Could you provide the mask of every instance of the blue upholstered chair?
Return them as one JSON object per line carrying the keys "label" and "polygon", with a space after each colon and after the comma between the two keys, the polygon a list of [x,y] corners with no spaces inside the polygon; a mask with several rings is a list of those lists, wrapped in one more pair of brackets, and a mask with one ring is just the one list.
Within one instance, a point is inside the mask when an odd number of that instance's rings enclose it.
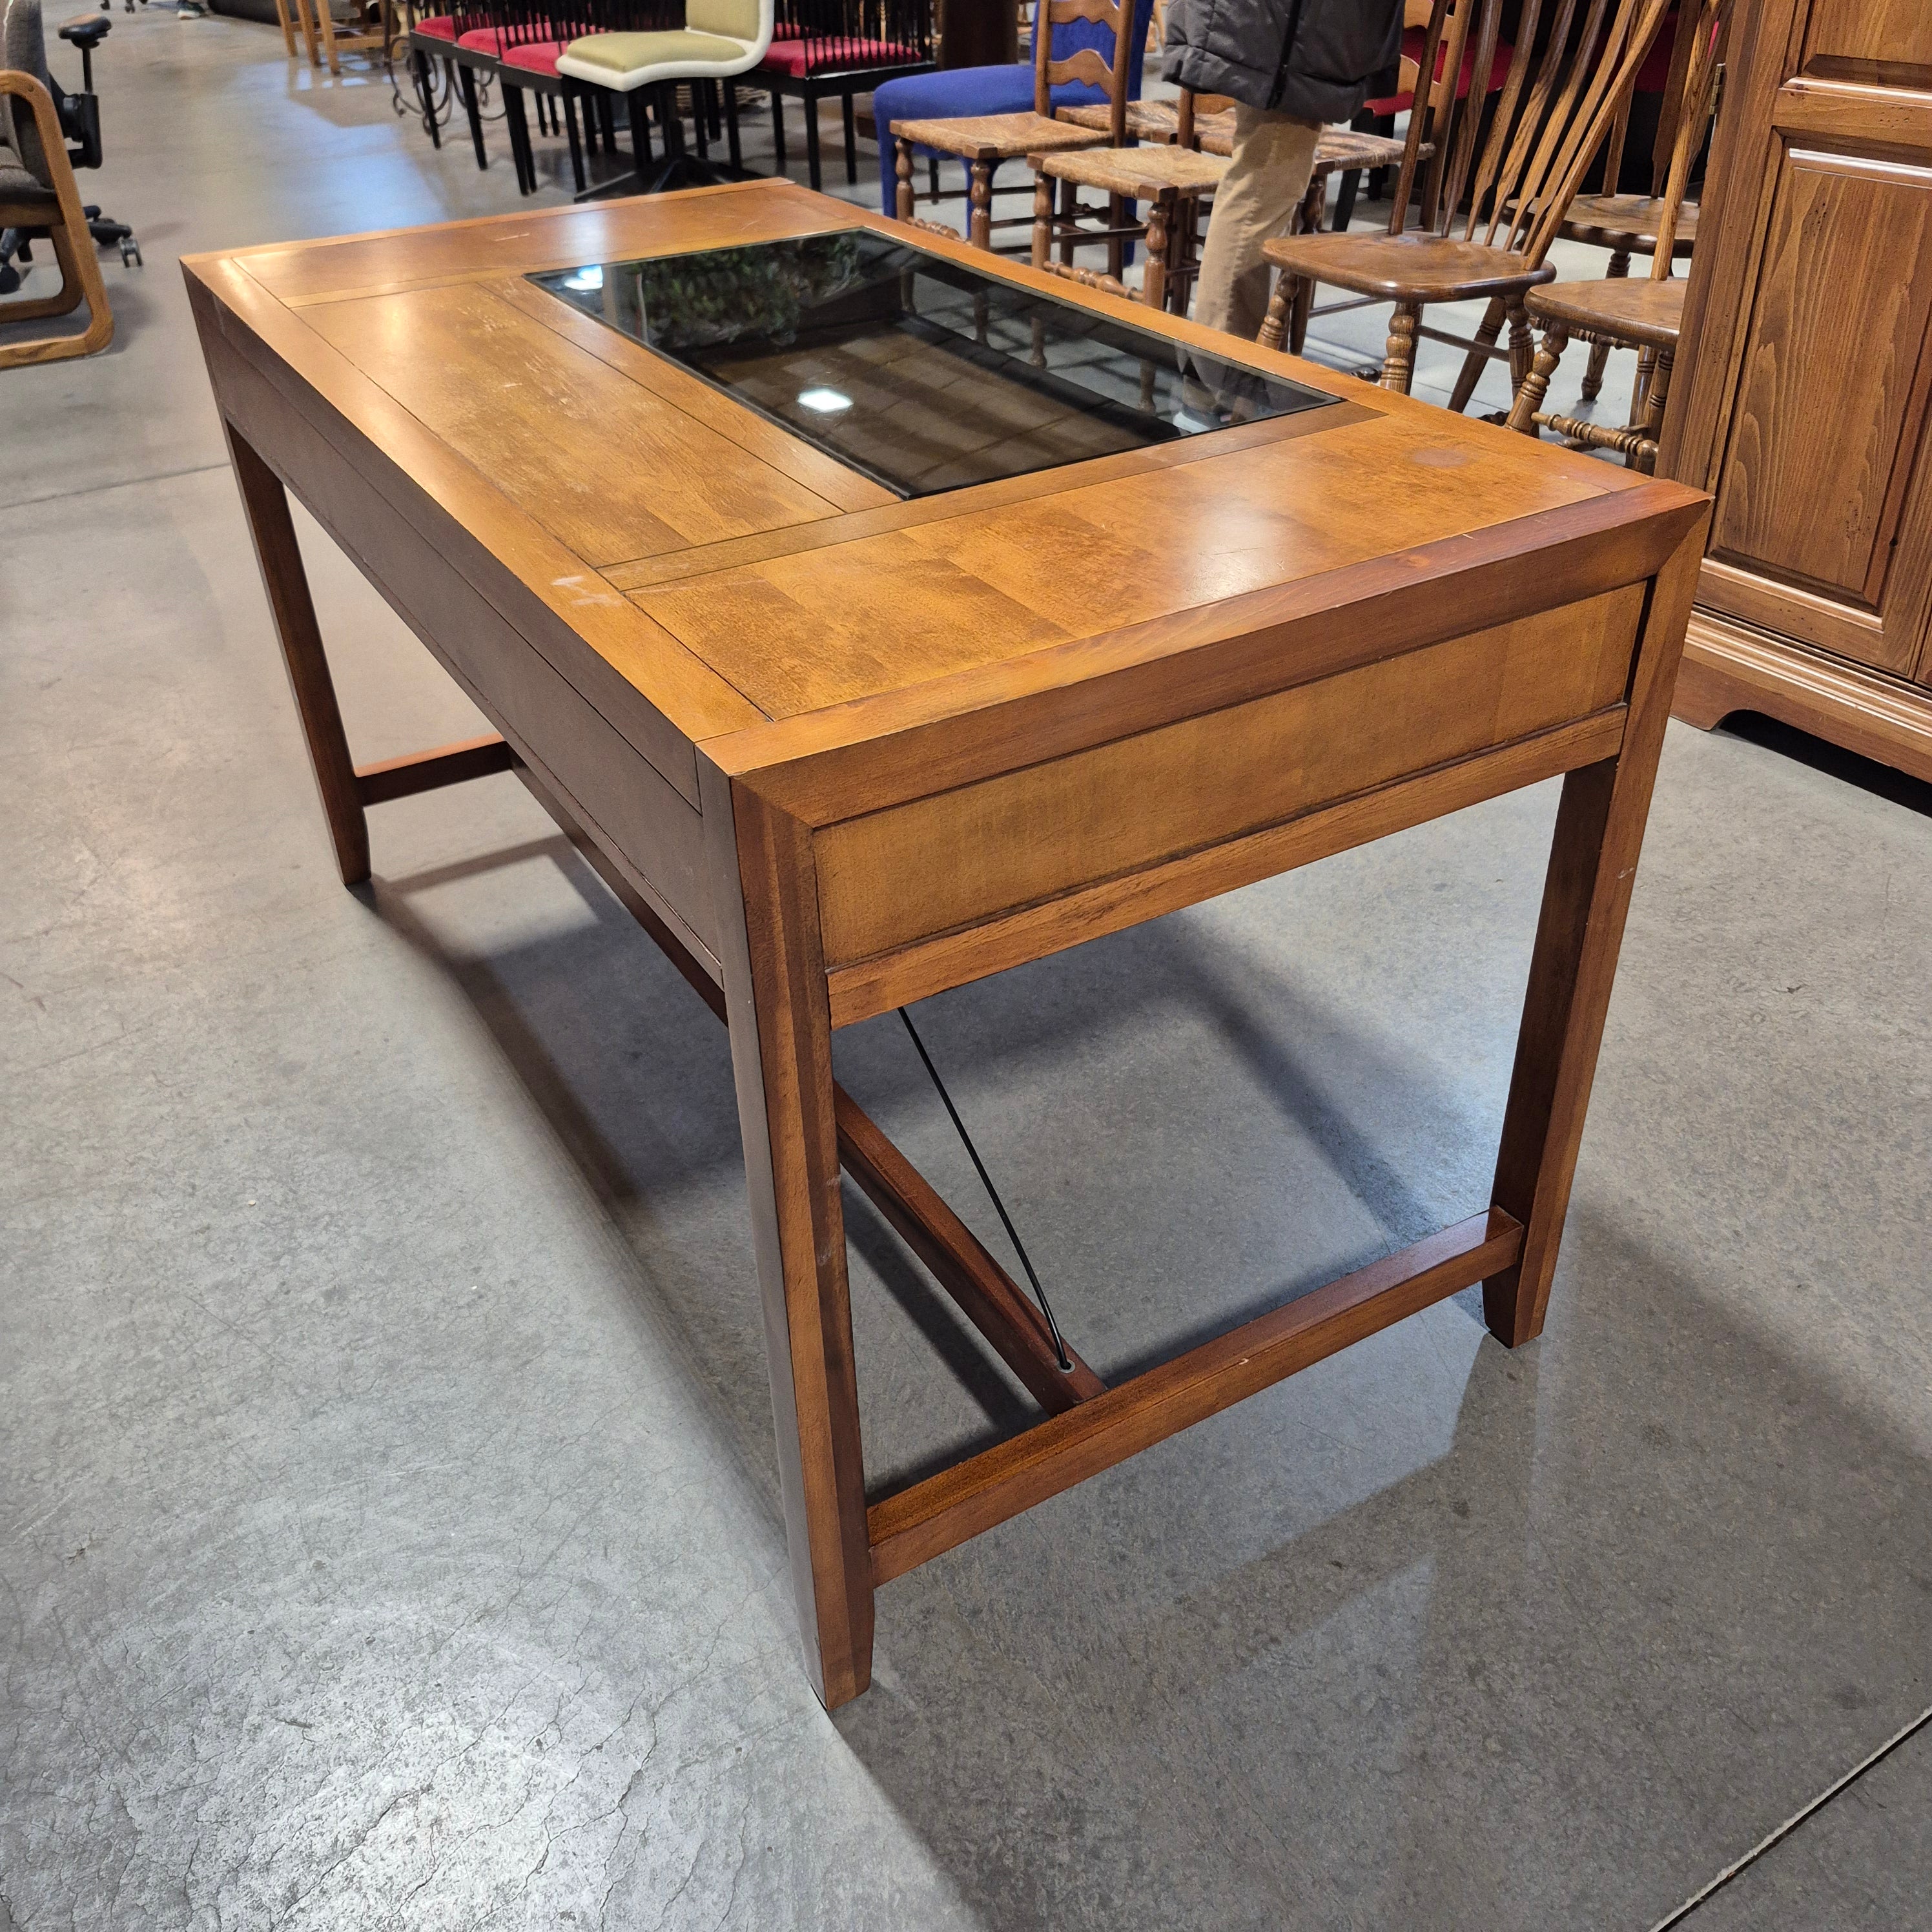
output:
{"label": "blue upholstered chair", "polygon": [[[890,130],[894,123],[976,119],[1026,114],[1036,108],[1036,62],[1031,60],[1007,64],[940,70],[887,82],[873,94],[872,112],[880,137],[883,212],[891,216],[902,212],[897,175],[890,160],[896,145]],[[1101,22],[1074,18],[1052,23],[1046,53],[1055,65],[1072,59],[1082,48],[1091,51],[1090,78],[1070,78],[1049,87],[1050,107],[1109,104],[1115,48],[1113,31]],[[928,190],[912,196],[914,202],[955,198],[940,194],[937,164],[941,155],[964,160],[988,202],[999,160],[977,163],[958,153],[956,143],[930,147],[915,141],[908,145],[909,158],[927,160],[932,176]],[[1124,98],[1131,100],[1139,94],[1152,0],[1133,0],[1133,28],[1125,76]],[[1030,217],[993,223],[984,201],[975,208],[975,226],[986,232],[992,226],[1030,226]],[[1047,0],[1035,0],[1033,41],[1037,49]],[[1107,134],[1067,129],[1067,137],[1104,145]],[[1015,186],[1031,189],[1031,176]]]}

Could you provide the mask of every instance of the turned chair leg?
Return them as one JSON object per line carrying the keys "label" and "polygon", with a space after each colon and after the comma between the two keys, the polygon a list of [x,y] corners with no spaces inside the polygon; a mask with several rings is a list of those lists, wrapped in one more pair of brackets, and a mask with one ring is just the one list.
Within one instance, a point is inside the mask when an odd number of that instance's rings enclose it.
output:
{"label": "turned chair leg", "polygon": [[1535,439],[1540,433],[1534,418],[1546,395],[1549,383],[1559,363],[1568,341],[1567,332],[1559,326],[1552,324],[1545,332],[1536,350],[1531,369],[1517,388],[1508,418],[1508,427]]}
{"label": "turned chair leg", "polygon": [[1316,283],[1312,278],[1295,278],[1291,300],[1288,345],[1290,352],[1298,356],[1304,352],[1312,310]]}
{"label": "turned chair leg", "polygon": [[1030,258],[1031,266],[1036,269],[1045,269],[1048,265],[1051,251],[1054,194],[1052,178],[1042,172],[1036,174],[1034,201]]}
{"label": "turned chair leg", "polygon": [[914,214],[914,196],[912,183],[913,159],[910,142],[902,138],[895,141],[895,170],[896,182],[896,214],[900,220],[911,220]]}
{"label": "turned chair leg", "polygon": [[1419,304],[1399,304],[1390,317],[1381,387],[1404,394],[1409,393],[1413,376],[1418,329],[1421,313]]}
{"label": "turned chair leg", "polygon": [[1520,296],[1509,308],[1509,364],[1512,392],[1522,386],[1529,374],[1534,354],[1534,338],[1528,313]]}
{"label": "turned chair leg", "polygon": [[[1611,345],[1606,339],[1593,344],[1581,390],[1582,399],[1594,401],[1600,394]],[[1623,278],[1628,275],[1630,258],[1628,251],[1613,251],[1607,269],[1608,278]]]}
{"label": "turned chair leg", "polygon": [[1142,292],[1142,302],[1158,310],[1165,308],[1167,293],[1167,259],[1172,209],[1166,199],[1157,198],[1149,203],[1145,238],[1147,256]]}
{"label": "turned chair leg", "polygon": [[1508,310],[1504,298],[1496,296],[1489,302],[1483,321],[1478,328],[1453,391],[1449,406],[1451,412],[1460,414],[1466,409],[1490,358],[1486,352],[1496,344]]}
{"label": "turned chair leg", "polygon": [[1640,350],[1633,392],[1630,418],[1633,422],[1641,421],[1645,415],[1648,396],[1655,370],[1657,352],[1654,348],[1646,345]]}
{"label": "turned chair leg", "polygon": [[1654,371],[1645,400],[1642,418],[1642,435],[1632,450],[1629,460],[1630,466],[1646,475],[1654,474],[1665,412],[1667,405],[1673,362],[1672,352],[1667,350],[1658,352]]}
{"label": "turned chair leg", "polygon": [[1278,275],[1264,320],[1256,339],[1258,346],[1272,350],[1280,350],[1296,299],[1294,284],[1300,280],[1283,272]]}
{"label": "turned chair leg", "polygon": [[977,160],[970,166],[968,240],[973,247],[991,252],[990,211],[992,165]]}

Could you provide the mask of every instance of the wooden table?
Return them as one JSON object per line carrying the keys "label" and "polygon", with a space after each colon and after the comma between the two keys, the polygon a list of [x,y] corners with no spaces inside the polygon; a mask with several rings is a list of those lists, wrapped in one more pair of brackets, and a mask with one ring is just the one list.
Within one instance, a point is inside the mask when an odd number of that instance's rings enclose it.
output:
{"label": "wooden table", "polygon": [[[524,279],[532,272],[886,222],[783,183],[763,183],[188,260],[188,286],[344,881],[368,876],[368,806],[490,772],[515,770],[730,1025],[798,1611],[813,1685],[835,1707],[869,1682],[875,1588],[991,1526],[1411,1312],[1480,1280],[1489,1327],[1512,1347],[1541,1330],[1621,934],[1704,536],[1706,500],[958,248],[973,267],[1328,390],[1340,404],[949,494],[905,501]],[[1468,1219],[1118,1386],[1060,1366],[1034,1305],[832,1078],[833,1029],[1560,773],[1565,775],[1491,1202]],[[862,1467],[840,1194],[841,1165],[891,1220],[1046,1412],[1029,1431],[892,1493],[868,1495]],[[361,768],[351,761],[284,490],[292,489],[496,724],[501,736]]]}

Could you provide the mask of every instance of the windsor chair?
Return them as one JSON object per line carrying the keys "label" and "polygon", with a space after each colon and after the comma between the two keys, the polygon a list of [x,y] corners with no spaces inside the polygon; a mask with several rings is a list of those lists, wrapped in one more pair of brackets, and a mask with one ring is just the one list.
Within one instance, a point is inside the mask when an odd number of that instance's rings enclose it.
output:
{"label": "windsor chair", "polygon": [[[1693,164],[1710,117],[1691,106],[1693,90],[1687,85],[1692,53],[1706,10],[1697,5],[1676,6],[1677,17],[1651,156],[1651,177],[1647,194],[1618,192],[1630,122],[1631,104],[1646,85],[1646,73],[1640,73],[1636,88],[1626,99],[1613,124],[1605,154],[1601,192],[1576,196],[1560,232],[1562,239],[1606,249],[1611,254],[1607,276],[1616,279],[1628,274],[1633,256],[1654,257],[1669,174],[1682,122],[1688,113],[1696,122],[1697,140],[1692,148]],[[1688,257],[1694,249],[1700,213],[1698,202],[1685,198],[1676,209],[1672,246],[1676,257]],[[1594,400],[1600,393],[1610,345],[1594,346],[1582,391],[1586,400]],[[1658,66],[1660,45],[1646,63],[1646,71]]]}
{"label": "windsor chair", "polygon": [[[1523,0],[1514,52],[1492,112],[1484,116],[1485,97],[1451,85],[1472,45],[1474,70],[1484,72],[1497,45],[1503,0],[1435,0],[1418,71],[1433,76],[1425,110],[1412,110],[1390,220],[1385,235],[1300,234],[1269,242],[1264,252],[1282,272],[1258,340],[1266,347],[1280,346],[1302,284],[1325,283],[1394,306],[1381,380],[1383,387],[1406,394],[1412,383],[1418,337],[1445,342],[1467,352],[1452,407],[1465,407],[1484,358],[1508,357],[1514,386],[1528,373],[1532,340],[1524,296],[1556,275],[1545,259],[1588,166],[1600,149],[1669,6],[1666,0],[1589,0],[1580,28],[1577,0],[1558,0],[1548,35],[1538,48],[1544,0]],[[1484,321],[1472,340],[1424,326],[1426,307],[1478,298],[1490,303]],[[1510,330],[1507,352],[1495,347],[1504,320]],[[1426,140],[1435,150],[1424,171],[1420,151]]]}
{"label": "windsor chair", "polygon": [[[1530,370],[1517,388],[1508,425],[1534,438],[1544,426],[1554,429],[1570,447],[1620,452],[1629,467],[1652,474],[1681,328],[1686,283],[1672,274],[1675,241],[1691,167],[1709,118],[1720,76],[1724,0],[1704,0],[1684,10],[1694,38],[1682,92],[1688,110],[1679,116],[1670,165],[1654,220],[1652,274],[1642,280],[1616,276],[1594,281],[1559,282],[1529,292],[1526,305],[1543,331]],[[1571,340],[1588,341],[1595,353],[1615,346],[1637,349],[1640,362],[1630,422],[1614,428],[1540,411],[1552,377]]]}

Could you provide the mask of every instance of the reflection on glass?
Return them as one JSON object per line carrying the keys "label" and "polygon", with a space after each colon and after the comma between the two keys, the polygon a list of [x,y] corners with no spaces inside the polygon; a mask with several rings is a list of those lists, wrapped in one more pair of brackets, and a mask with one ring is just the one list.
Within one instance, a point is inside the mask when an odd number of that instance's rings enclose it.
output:
{"label": "reflection on glass", "polygon": [[1158,444],[1205,429],[1319,406],[1331,396],[1190,350],[1155,332],[1044,296],[865,229],[746,246],[540,274],[530,278],[899,494],[916,497]]}

